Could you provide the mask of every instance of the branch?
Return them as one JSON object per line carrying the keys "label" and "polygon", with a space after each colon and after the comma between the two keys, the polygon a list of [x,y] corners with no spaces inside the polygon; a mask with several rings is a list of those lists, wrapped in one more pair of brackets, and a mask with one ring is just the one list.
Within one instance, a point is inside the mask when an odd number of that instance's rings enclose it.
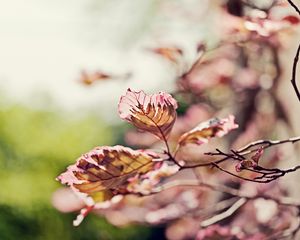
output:
{"label": "branch", "polygon": [[[300,165],[295,166],[295,167],[283,170],[278,168],[265,168],[256,164],[251,167],[244,167],[241,169],[248,171],[254,172],[260,174],[260,176],[258,176],[253,179],[247,178],[231,172],[214,163],[212,163],[213,166],[219,169],[219,170],[237,178],[248,181],[260,183],[268,183],[286,175],[288,173],[294,172],[300,169]],[[217,152],[209,154],[213,155],[218,155],[223,156],[230,157],[234,160],[242,161],[246,159],[244,156],[254,152],[260,148],[265,149],[269,147],[286,143],[294,143],[300,141],[300,137],[296,137],[283,140],[279,141],[279,140],[274,141],[270,140],[261,140],[250,143],[236,151],[232,150],[230,151],[234,154],[228,154],[223,152],[218,149],[216,149]],[[253,149],[253,147],[257,147]]]}
{"label": "branch", "polygon": [[253,182],[260,183],[268,183],[280,177],[282,176],[277,175],[272,178],[264,180],[260,180],[263,178],[256,178],[252,179],[240,176],[241,175],[236,174],[225,169],[221,167],[217,164],[213,164],[214,166],[215,167],[221,171],[230,175],[234,177],[238,178],[242,180]]}
{"label": "branch", "polygon": [[200,187],[207,188],[214,191],[230,195],[230,196],[235,197],[244,198],[250,200],[254,200],[258,198],[262,198],[266,200],[272,200],[278,204],[279,205],[300,208],[300,202],[296,201],[293,199],[286,197],[276,198],[268,195],[260,194],[250,195],[242,192],[234,188],[233,188],[223,185],[212,184],[203,182],[199,182],[199,180],[176,180],[169,182],[157,187],[153,189],[151,193],[142,196],[146,196],[158,193],[162,191],[176,187],[184,186],[187,187]]}
{"label": "branch", "polygon": [[[295,137],[283,140],[260,140],[252,142],[242,147],[236,151],[238,153],[244,155],[255,152],[261,147],[264,149],[266,149],[273,146],[282,144],[287,143],[291,143],[293,144],[299,141],[300,141],[300,136],[296,136],[298,137]],[[254,149],[250,149],[254,147],[258,147]],[[247,151],[248,150],[250,151]]]}
{"label": "branch", "polygon": [[[293,86],[299,101],[300,101],[300,93],[298,87],[297,88],[296,77],[297,67],[299,58],[300,50],[300,43],[297,50],[294,58],[292,72],[292,77],[291,81],[292,85]],[[300,11],[299,9],[292,0],[287,0],[290,5],[294,8],[296,12],[300,15]]]}
{"label": "branch", "polygon": [[229,217],[234,213],[247,202],[247,199],[245,198],[240,198],[239,200],[235,202],[232,206],[225,211],[201,222],[201,227],[207,227],[220,221]]}
{"label": "branch", "polygon": [[296,12],[300,15],[300,10],[299,9],[295,4],[295,2],[294,4],[292,0],[287,0],[290,5],[294,8]]}
{"label": "branch", "polygon": [[[286,197],[282,197],[278,198],[271,196],[263,194],[259,194],[251,195],[244,193],[239,190],[223,185],[216,185],[208,183],[203,182],[199,182],[199,180],[178,180],[176,181],[169,182],[155,188],[151,193],[146,195],[151,195],[174,187],[185,186],[190,186],[207,188],[214,191],[230,195],[230,196],[238,199],[233,205],[223,212],[215,215],[201,222],[201,227],[207,227],[218,222],[223,220],[231,216],[241,207],[249,201],[252,201],[257,199],[262,198],[266,200],[272,200],[279,205],[284,206],[298,209],[298,214],[294,217],[297,217],[297,222],[296,226],[279,233],[281,235],[277,237],[285,237],[290,236],[294,237],[300,229],[300,202],[298,202],[293,199]],[[218,203],[222,204],[219,208],[215,205],[214,211],[216,212],[227,207],[229,203],[231,203],[233,199],[228,199]]]}
{"label": "branch", "polygon": [[296,54],[294,58],[293,66],[292,71],[292,77],[291,82],[293,86],[299,101],[300,101],[300,94],[299,90],[297,86],[296,80],[296,76],[297,66],[299,58],[300,50],[300,44],[299,44]]}
{"label": "branch", "polygon": [[[246,170],[258,173],[262,175],[254,178],[254,179],[243,177],[239,175],[229,171],[221,167],[217,164],[213,164],[214,166],[215,167],[219,169],[219,170],[242,180],[259,183],[269,183],[279,178],[284,176],[288,173],[294,172],[300,169],[300,165],[298,165],[292,168],[284,170],[279,169],[269,169],[258,166],[254,168],[254,171],[252,169],[248,168],[244,168],[244,170]],[[263,171],[259,171],[255,169],[262,169]],[[263,172],[265,171],[269,171],[267,172]]]}
{"label": "branch", "polygon": [[[300,141],[300,136],[295,137],[283,140],[260,140],[252,142],[244,146],[237,150],[231,150],[231,153],[225,153],[218,149],[216,149],[216,152],[212,152],[204,153],[207,155],[216,156],[220,156],[224,157],[219,160],[207,163],[203,163],[185,166],[179,165],[180,170],[187,169],[191,169],[201,167],[215,167],[221,171],[239,179],[252,182],[261,183],[268,183],[286,175],[288,173],[294,172],[300,169],[300,164],[292,168],[282,170],[278,168],[265,168],[261,166],[257,165],[250,167],[246,167],[242,168],[243,170],[250,171],[261,175],[251,179],[252,178],[243,177],[239,175],[225,169],[220,166],[220,163],[224,162],[231,159],[239,162],[245,160],[247,155],[255,152],[260,149],[266,149],[274,146],[283,144],[287,143],[291,143],[293,144]],[[178,162],[175,158],[173,162]]]}

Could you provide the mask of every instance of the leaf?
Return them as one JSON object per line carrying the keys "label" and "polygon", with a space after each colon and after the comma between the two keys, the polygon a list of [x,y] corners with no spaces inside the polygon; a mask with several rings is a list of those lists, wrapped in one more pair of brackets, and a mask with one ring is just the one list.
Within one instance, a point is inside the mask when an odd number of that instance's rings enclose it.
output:
{"label": "leaf", "polygon": [[119,114],[121,118],[131,123],[135,126],[140,130],[146,131],[151,133],[155,135],[161,139],[165,139],[169,135],[174,124],[176,119],[176,115],[177,103],[175,99],[169,94],[163,92],[159,92],[158,94],[147,95],[142,91],[136,92],[128,89],[125,96],[122,96],[119,103]]}
{"label": "leaf", "polygon": [[155,166],[155,169],[150,171],[146,174],[141,177],[137,176],[130,179],[129,180],[130,183],[127,188],[129,192],[136,193],[140,193],[145,195],[151,193],[156,185],[161,182],[165,179],[173,175],[179,171],[179,167],[176,165],[168,163],[164,161],[165,162],[161,162]]}
{"label": "leaf", "polygon": [[219,118],[214,118],[209,120],[205,122],[200,123],[198,126],[188,132],[183,134],[179,139],[178,143],[182,146],[188,144],[195,144],[200,145],[204,143],[207,143],[209,139],[216,136],[218,137],[222,137],[230,131],[238,127],[238,125],[234,123],[234,116],[230,115],[228,118],[218,119]]}
{"label": "leaf", "polygon": [[[110,147],[106,146],[104,147],[97,147],[89,152],[81,156],[74,165],[69,166],[66,172],[62,173],[58,178],[63,184],[67,184],[80,192],[88,194],[92,197],[100,194],[97,192],[103,192],[101,199],[106,200],[117,194],[127,192],[126,188],[128,184],[128,179],[129,179],[139,174],[144,174],[151,170],[155,164],[154,160],[158,160],[158,158],[154,153],[139,151],[141,150],[133,150],[129,148],[121,146]],[[108,198],[102,199],[102,198],[108,195]]]}
{"label": "leaf", "polygon": [[257,165],[259,161],[264,152],[264,151],[263,147],[260,147],[260,149],[259,147],[255,153],[251,158]]}
{"label": "leaf", "polygon": [[264,151],[263,147],[259,147],[261,148],[258,148],[254,154],[254,155],[251,156],[251,159],[245,159],[239,162],[235,167],[236,171],[239,172],[246,168],[253,168],[257,167],[259,161],[262,156]]}
{"label": "leaf", "polygon": [[178,58],[182,56],[183,54],[183,50],[177,47],[159,47],[161,48],[156,48],[152,49],[153,52],[172,62],[175,63],[179,62],[178,61]]}
{"label": "leaf", "polygon": [[86,85],[90,85],[97,81],[101,81],[108,80],[112,78],[112,76],[100,71],[92,72],[88,73],[87,71],[82,71],[81,74],[80,78],[80,82]]}
{"label": "leaf", "polygon": [[281,20],[288,21],[290,24],[295,25],[299,24],[300,21],[298,17],[293,15],[287,15],[289,16],[286,16]]}
{"label": "leaf", "polygon": [[235,166],[235,170],[238,172],[240,172],[244,169],[253,168],[257,166],[257,162],[256,164],[253,160],[250,160],[246,159],[241,161]]}

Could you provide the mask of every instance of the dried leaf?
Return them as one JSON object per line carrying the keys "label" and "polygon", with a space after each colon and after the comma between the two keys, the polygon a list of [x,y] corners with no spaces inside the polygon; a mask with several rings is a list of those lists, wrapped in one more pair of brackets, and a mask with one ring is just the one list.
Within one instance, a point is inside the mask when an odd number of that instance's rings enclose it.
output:
{"label": "dried leaf", "polygon": [[97,81],[101,81],[108,80],[112,78],[113,77],[105,73],[98,71],[89,73],[86,71],[82,71],[81,74],[80,78],[80,82],[86,85],[90,85]]}
{"label": "dried leaf", "polygon": [[234,116],[231,115],[227,118],[222,119],[214,118],[209,120],[205,122],[201,123],[196,127],[188,132],[182,135],[179,139],[178,143],[182,146],[190,143],[191,144],[195,144],[200,145],[204,143],[207,143],[210,138],[217,136],[217,137],[221,137],[223,136],[233,129],[237,128],[239,126],[238,125],[234,123]]}
{"label": "dried leaf", "polygon": [[241,161],[235,166],[235,170],[238,172],[240,172],[244,169],[255,168],[257,166],[257,162],[256,164],[253,160],[250,160],[246,159]]}
{"label": "dried leaf", "polygon": [[74,165],[69,166],[66,172],[61,174],[57,179],[64,184],[68,184],[80,192],[85,193],[96,199],[99,197],[99,192],[101,192],[101,201],[111,198],[113,195],[126,192],[126,188],[128,184],[127,180],[139,174],[144,174],[151,170],[156,162],[152,161],[159,158],[153,153],[149,153],[120,146],[115,146],[113,147],[98,147],[81,156]]}
{"label": "dried leaf", "polygon": [[178,58],[183,55],[183,50],[177,47],[159,47],[161,48],[156,48],[152,49],[153,52],[174,63],[176,63],[178,62]]}
{"label": "dried leaf", "polygon": [[260,159],[263,154],[264,150],[261,146],[260,148],[257,149],[257,150],[253,156],[251,156],[251,159],[245,159],[239,162],[235,167],[236,171],[239,172],[246,168],[253,168],[257,167],[258,163]]}
{"label": "dried leaf", "polygon": [[151,95],[147,95],[142,91],[136,92],[128,89],[125,96],[122,96],[119,103],[119,114],[121,118],[131,123],[135,126],[140,130],[146,131],[151,133],[162,139],[166,138],[169,134],[175,122],[176,118],[176,113],[177,103],[175,99],[170,95],[166,93],[162,92],[155,94]]}

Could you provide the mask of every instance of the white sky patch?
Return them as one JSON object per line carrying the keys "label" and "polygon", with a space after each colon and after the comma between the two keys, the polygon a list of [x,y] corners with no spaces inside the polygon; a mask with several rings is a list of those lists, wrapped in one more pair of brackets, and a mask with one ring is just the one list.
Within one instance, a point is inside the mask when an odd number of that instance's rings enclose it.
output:
{"label": "white sky patch", "polygon": [[[156,36],[161,34],[152,30],[161,23],[156,21],[159,1],[153,0],[140,1],[136,0],[102,0],[97,1],[75,0],[71,1],[61,0],[12,0],[8,1],[0,0],[0,90],[15,101],[22,101],[31,105],[40,104],[42,94],[46,93],[57,104],[63,108],[72,110],[98,106],[104,111],[108,111],[108,115],[116,116],[116,106],[120,94],[124,93],[127,87],[149,91],[166,90],[171,90],[174,72],[168,63],[149,53],[147,53],[142,49],[151,46],[156,47],[165,41]],[[122,74],[133,71],[133,79],[127,82],[121,81],[96,84],[92,87],[85,87],[78,83],[79,74],[82,69],[95,70],[99,69],[108,72]],[[195,29],[188,28],[180,23],[169,21],[174,30],[163,34],[168,41],[168,37],[183,43],[195,43],[199,36],[195,33]],[[164,31],[168,24],[162,23]]]}

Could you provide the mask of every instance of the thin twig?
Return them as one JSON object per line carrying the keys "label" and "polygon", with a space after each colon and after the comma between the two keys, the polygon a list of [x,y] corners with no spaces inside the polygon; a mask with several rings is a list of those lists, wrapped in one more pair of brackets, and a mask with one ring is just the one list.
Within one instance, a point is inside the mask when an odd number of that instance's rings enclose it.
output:
{"label": "thin twig", "polygon": [[[256,146],[261,147],[264,149],[268,148],[272,146],[278,145],[286,143],[292,143],[292,144],[297,142],[300,141],[300,136],[296,136],[298,137],[295,137],[283,140],[260,140],[252,142],[237,150],[238,153],[241,154],[245,155],[258,150],[258,148],[252,149],[252,150],[250,149]],[[246,152],[247,150],[251,150],[247,152]]]}
{"label": "thin twig", "polygon": [[[257,165],[250,168],[244,167],[242,169],[256,173],[261,175],[252,179],[244,177],[222,168],[219,164],[231,159],[237,161],[242,161],[246,159],[245,156],[249,154],[253,153],[260,149],[266,149],[275,146],[287,143],[291,143],[293,144],[300,141],[300,136],[295,137],[283,140],[260,140],[252,142],[244,146],[237,150],[231,150],[231,153],[225,153],[217,148],[215,152],[209,152],[204,154],[214,156],[223,156],[223,158],[212,162],[195,164],[193,165],[186,165],[186,166],[179,164],[180,170],[187,169],[192,169],[200,167],[215,167],[221,171],[239,179],[259,183],[268,183],[286,175],[288,173],[294,172],[300,169],[300,164],[292,168],[287,169],[271,168],[267,168]],[[172,155],[169,155],[169,158],[175,162],[181,162],[172,157]]]}
{"label": "thin twig", "polygon": [[201,222],[201,227],[207,227],[220,221],[229,217],[233,214],[242,206],[247,202],[247,199],[245,198],[240,198],[239,200],[235,202],[232,206],[225,211]]}
{"label": "thin twig", "polygon": [[292,0],[287,0],[290,5],[294,8],[296,12],[300,15],[300,10],[299,9],[295,4],[295,2],[294,4]]}

